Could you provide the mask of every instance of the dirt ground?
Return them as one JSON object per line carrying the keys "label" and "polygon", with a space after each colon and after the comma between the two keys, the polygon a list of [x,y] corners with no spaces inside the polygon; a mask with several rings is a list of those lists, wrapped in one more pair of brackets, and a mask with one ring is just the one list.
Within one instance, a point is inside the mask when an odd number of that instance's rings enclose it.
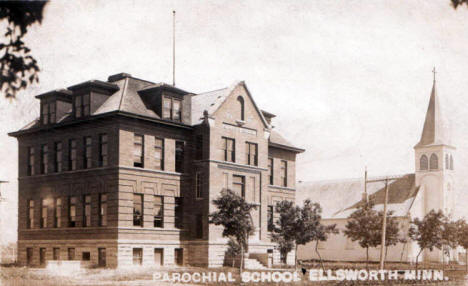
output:
{"label": "dirt ground", "polygon": [[[269,283],[241,283],[238,269],[225,267],[226,268],[212,269],[191,267],[167,268],[141,268],[141,267],[130,269],[94,269],[72,270],[62,269],[54,271],[45,269],[30,268],[13,266],[5,267],[0,267],[0,286],[69,286],[74,285],[93,286],[103,286],[120,285],[124,286],[182,285],[188,286],[195,285],[287,285],[301,286],[305,285],[309,286],[324,285],[393,285],[397,283],[373,283],[368,281],[364,283],[351,281],[339,282],[317,282],[309,281],[307,274],[303,275],[299,270],[296,275],[302,280],[298,282],[280,283],[271,282]],[[201,283],[187,282],[175,283],[152,279],[155,273],[172,275],[172,273],[196,273],[216,273],[216,275],[231,273],[236,282],[221,282]],[[445,274],[450,277],[451,281],[464,280],[467,274],[460,265],[452,267],[445,267]],[[325,269],[364,269],[366,264],[346,263],[325,263]],[[412,265],[402,264],[387,265],[387,269],[414,269]],[[310,262],[304,265],[304,269],[319,268],[317,263]],[[437,265],[426,265],[424,269],[438,269]],[[284,271],[294,272],[293,269],[285,269]],[[369,267],[376,269],[376,264]]]}

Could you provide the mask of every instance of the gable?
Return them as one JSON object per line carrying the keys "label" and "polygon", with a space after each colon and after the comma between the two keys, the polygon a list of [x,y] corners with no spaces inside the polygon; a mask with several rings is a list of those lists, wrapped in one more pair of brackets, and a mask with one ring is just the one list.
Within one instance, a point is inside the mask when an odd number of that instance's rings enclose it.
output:
{"label": "gable", "polygon": [[[212,113],[210,115],[214,116],[217,121],[228,123],[235,125],[241,125],[248,128],[254,128],[259,130],[269,127],[261,111],[257,106],[244,82],[240,82],[233,87],[223,101],[219,103],[217,109]],[[244,118],[242,118],[242,104],[243,106],[243,110]]]}

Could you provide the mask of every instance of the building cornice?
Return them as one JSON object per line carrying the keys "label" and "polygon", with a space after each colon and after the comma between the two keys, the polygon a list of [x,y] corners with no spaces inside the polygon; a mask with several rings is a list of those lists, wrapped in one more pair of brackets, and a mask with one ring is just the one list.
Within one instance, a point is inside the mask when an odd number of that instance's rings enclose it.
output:
{"label": "building cornice", "polygon": [[284,190],[291,191],[295,192],[297,190],[294,188],[286,187],[275,185],[268,185],[268,188],[276,189],[280,190]]}
{"label": "building cornice", "polygon": [[305,152],[305,149],[303,149],[291,146],[288,146],[276,143],[270,142],[269,143],[269,147],[272,147],[281,149],[294,152],[297,153],[301,153]]}
{"label": "building cornice", "polygon": [[138,119],[169,126],[191,130],[194,128],[190,125],[164,120],[130,113],[122,111],[112,111],[110,112],[104,113],[90,116],[85,118],[72,120],[58,123],[52,125],[42,126],[37,127],[29,129],[16,131],[8,133],[9,136],[16,137],[27,134],[32,134],[38,132],[53,130],[57,128],[66,127],[85,123],[94,121],[99,119],[106,118],[114,116],[121,116],[129,118]]}

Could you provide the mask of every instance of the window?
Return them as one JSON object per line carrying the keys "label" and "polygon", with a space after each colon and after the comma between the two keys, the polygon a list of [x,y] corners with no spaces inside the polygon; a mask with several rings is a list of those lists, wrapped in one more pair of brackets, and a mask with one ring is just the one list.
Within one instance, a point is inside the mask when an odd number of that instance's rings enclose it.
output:
{"label": "window", "polygon": [[223,138],[223,144],[224,156],[224,160],[228,162],[235,162],[235,140],[230,138],[224,137]]}
{"label": "window", "polygon": [[287,161],[283,160],[281,162],[281,183],[283,187],[287,187],[287,177],[288,173],[287,166]]}
{"label": "window", "polygon": [[433,154],[430,157],[430,169],[433,170],[438,169],[438,159],[437,155]]}
{"label": "window", "polygon": [[51,101],[53,102],[43,102],[41,106],[41,112],[42,124],[45,125],[56,122],[56,106],[55,102]]}
{"label": "window", "polygon": [[91,226],[91,195],[84,195],[83,198],[83,204],[84,208],[83,215],[83,227],[87,227]]}
{"label": "window", "polygon": [[199,172],[197,172],[196,175],[196,190],[195,192],[196,198],[202,198],[202,193],[203,183],[202,174]]}
{"label": "window", "polygon": [[34,147],[28,147],[28,167],[27,174],[30,176],[35,174],[34,163],[35,162]]}
{"label": "window", "polygon": [[134,137],[134,153],[133,151],[134,157],[134,167],[143,167],[144,157],[144,140],[143,135],[139,135],[135,134]]}
{"label": "window", "polygon": [[75,117],[78,118],[84,116],[89,116],[90,114],[90,98],[89,94],[85,94],[81,95],[77,95],[75,98]]}
{"label": "window", "polygon": [[30,266],[32,265],[33,255],[33,248],[26,248],[27,260],[27,265]]}
{"label": "window", "polygon": [[67,252],[68,254],[68,260],[75,260],[75,248],[68,248]]}
{"label": "window", "polygon": [[50,102],[49,105],[49,122],[51,123],[55,123],[56,121],[56,103],[54,102]]}
{"label": "window", "polygon": [[168,119],[176,121],[181,121],[182,105],[182,101],[174,98],[167,97],[163,97],[163,119]]}
{"label": "window", "polygon": [[179,266],[183,265],[183,248],[177,248],[174,250],[174,254],[175,264]]}
{"label": "window", "polygon": [[426,155],[422,155],[420,159],[420,170],[428,170],[428,159]]}
{"label": "window", "polygon": [[62,204],[62,200],[61,198],[57,198],[55,199],[54,208],[54,227],[58,228],[62,226],[61,222]]}
{"label": "window", "polygon": [[143,195],[141,194],[133,194],[133,225],[136,226],[143,226]]}
{"label": "window", "polygon": [[69,170],[76,170],[77,166],[76,157],[77,159],[77,154],[76,147],[77,149],[76,139],[72,139],[70,140],[69,141]]}
{"label": "window", "polygon": [[246,142],[246,156],[247,154],[246,162],[248,165],[257,166],[258,166],[258,145],[254,143],[252,143]]}
{"label": "window", "polygon": [[46,261],[46,248],[40,248],[39,251],[39,262],[41,266],[44,266]]}
{"label": "window", "polygon": [[84,137],[83,143],[84,147],[83,152],[83,168],[91,168],[92,166],[92,138],[89,136],[85,137]]}
{"label": "window", "polygon": [[53,260],[60,260],[60,248],[53,248]]}
{"label": "window", "polygon": [[75,117],[78,118],[82,116],[82,96],[76,96],[75,99]]}
{"label": "window", "polygon": [[62,142],[55,142],[54,153],[55,153],[54,160],[54,171],[57,172],[61,172],[62,170],[62,153],[63,155],[62,146]]}
{"label": "window", "polygon": [[180,229],[183,228],[183,197],[175,197],[175,227]]}
{"label": "window", "polygon": [[243,197],[241,198],[245,198],[245,176],[233,175],[233,190],[237,195]]}
{"label": "window", "polygon": [[69,219],[69,227],[75,227],[76,225],[76,209],[77,197],[70,197],[69,200],[69,209],[68,213]]}
{"label": "window", "polygon": [[270,204],[267,208],[267,230],[270,232],[272,232],[274,228],[274,220],[273,216],[274,212],[274,207],[271,205]]}
{"label": "window", "polygon": [[89,261],[91,260],[90,253],[91,252],[82,252],[82,260],[85,261]]}
{"label": "window", "polygon": [[245,111],[244,100],[240,95],[237,99],[237,101],[239,104],[239,111],[240,113],[238,118],[243,121],[245,120]]}
{"label": "window", "polygon": [[447,154],[445,154],[445,169],[450,169],[450,162],[449,155]]}
{"label": "window", "polygon": [[163,97],[163,119],[171,119],[171,108],[172,102],[171,104],[171,99],[167,97]]}
{"label": "window", "polygon": [[44,125],[48,124],[49,114],[48,116],[49,111],[49,107],[48,103],[45,102],[41,104],[41,112],[42,124]]}
{"label": "window", "polygon": [[98,248],[98,266],[101,267],[106,267],[106,249],[104,248]]}
{"label": "window", "polygon": [[143,253],[143,249],[141,248],[133,248],[133,265],[142,265]]}
{"label": "window", "polygon": [[197,135],[195,139],[195,159],[198,160],[202,160],[203,158],[203,135]]}
{"label": "window", "polygon": [[156,266],[160,266],[164,265],[164,257],[163,252],[164,254],[163,248],[155,248],[154,251],[154,261]]}
{"label": "window", "polygon": [[27,224],[27,228],[30,229],[34,227],[34,200],[30,199],[29,201],[28,199],[28,203]]}
{"label": "window", "polygon": [[48,217],[47,218],[48,212],[47,201],[46,199],[42,199],[41,202],[41,215],[40,226],[41,228],[45,228],[47,227],[47,223]]}
{"label": "window", "polygon": [[154,196],[153,212],[154,216],[154,227],[158,227],[161,228],[163,227],[164,213],[164,197],[162,196]]}
{"label": "window", "polygon": [[198,239],[202,239],[203,237],[203,216],[200,214],[199,213],[196,217],[196,238]]}
{"label": "window", "polygon": [[104,167],[108,165],[108,138],[107,134],[100,134],[99,137],[99,165],[100,167]]}
{"label": "window", "polygon": [[164,140],[159,138],[155,138],[155,162],[155,169],[160,170],[164,170]]}
{"label": "window", "polygon": [[107,194],[100,194],[99,197],[99,225],[102,226],[107,226]]}
{"label": "window", "polygon": [[268,158],[268,163],[269,179],[269,183],[270,185],[274,185],[274,162],[273,158]]}
{"label": "window", "polygon": [[172,108],[173,106],[172,115],[174,121],[181,121],[181,101],[179,100],[173,99],[172,102]]}
{"label": "window", "polygon": [[48,148],[47,144],[45,144],[41,146],[41,174],[47,174],[48,172]]}
{"label": "window", "polygon": [[175,171],[178,172],[182,173],[184,170],[183,166],[184,164],[184,155],[185,143],[182,141],[176,141],[175,146]]}
{"label": "window", "polygon": [[452,155],[450,155],[450,170],[454,170],[454,161]]}

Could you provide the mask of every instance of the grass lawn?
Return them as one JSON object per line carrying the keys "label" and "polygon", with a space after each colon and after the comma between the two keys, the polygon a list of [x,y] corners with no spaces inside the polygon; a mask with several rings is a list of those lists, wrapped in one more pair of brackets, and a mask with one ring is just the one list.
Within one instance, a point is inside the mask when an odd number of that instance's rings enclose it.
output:
{"label": "grass lawn", "polygon": [[[65,271],[55,272],[44,269],[33,269],[12,266],[10,267],[0,267],[0,286],[54,286],[85,285],[89,286],[98,285],[123,285],[127,286],[140,285],[175,285],[170,282],[153,281],[153,273],[193,273],[197,272],[202,273],[215,272],[218,277],[220,273],[231,273],[236,282],[214,282],[202,284],[197,284],[192,282],[180,283],[176,285],[291,285],[308,285],[312,286],[321,285],[394,285],[396,282],[380,284],[374,281],[359,282],[351,281],[340,281],[319,282],[309,281],[308,273],[304,276],[299,272],[300,282],[280,283],[271,282],[269,283],[240,283],[241,280],[239,274],[238,269],[226,267],[222,268],[214,269],[191,267],[152,268],[114,269],[84,269],[80,271]],[[333,263],[329,262],[325,264],[325,269],[364,269],[366,264],[360,263]],[[463,269],[463,266],[457,266],[444,272],[452,281],[464,279],[467,274]],[[386,269],[414,269],[414,266],[396,263],[398,264],[388,264]],[[305,269],[316,268],[320,268],[315,262],[304,263]],[[421,265],[418,269],[436,269],[441,268],[436,265]],[[370,269],[377,269],[377,264],[371,264]],[[424,285],[431,285],[426,281]],[[255,270],[246,270],[250,272]],[[292,269],[287,270],[292,272]],[[408,283],[414,285],[414,280],[413,283]]]}

